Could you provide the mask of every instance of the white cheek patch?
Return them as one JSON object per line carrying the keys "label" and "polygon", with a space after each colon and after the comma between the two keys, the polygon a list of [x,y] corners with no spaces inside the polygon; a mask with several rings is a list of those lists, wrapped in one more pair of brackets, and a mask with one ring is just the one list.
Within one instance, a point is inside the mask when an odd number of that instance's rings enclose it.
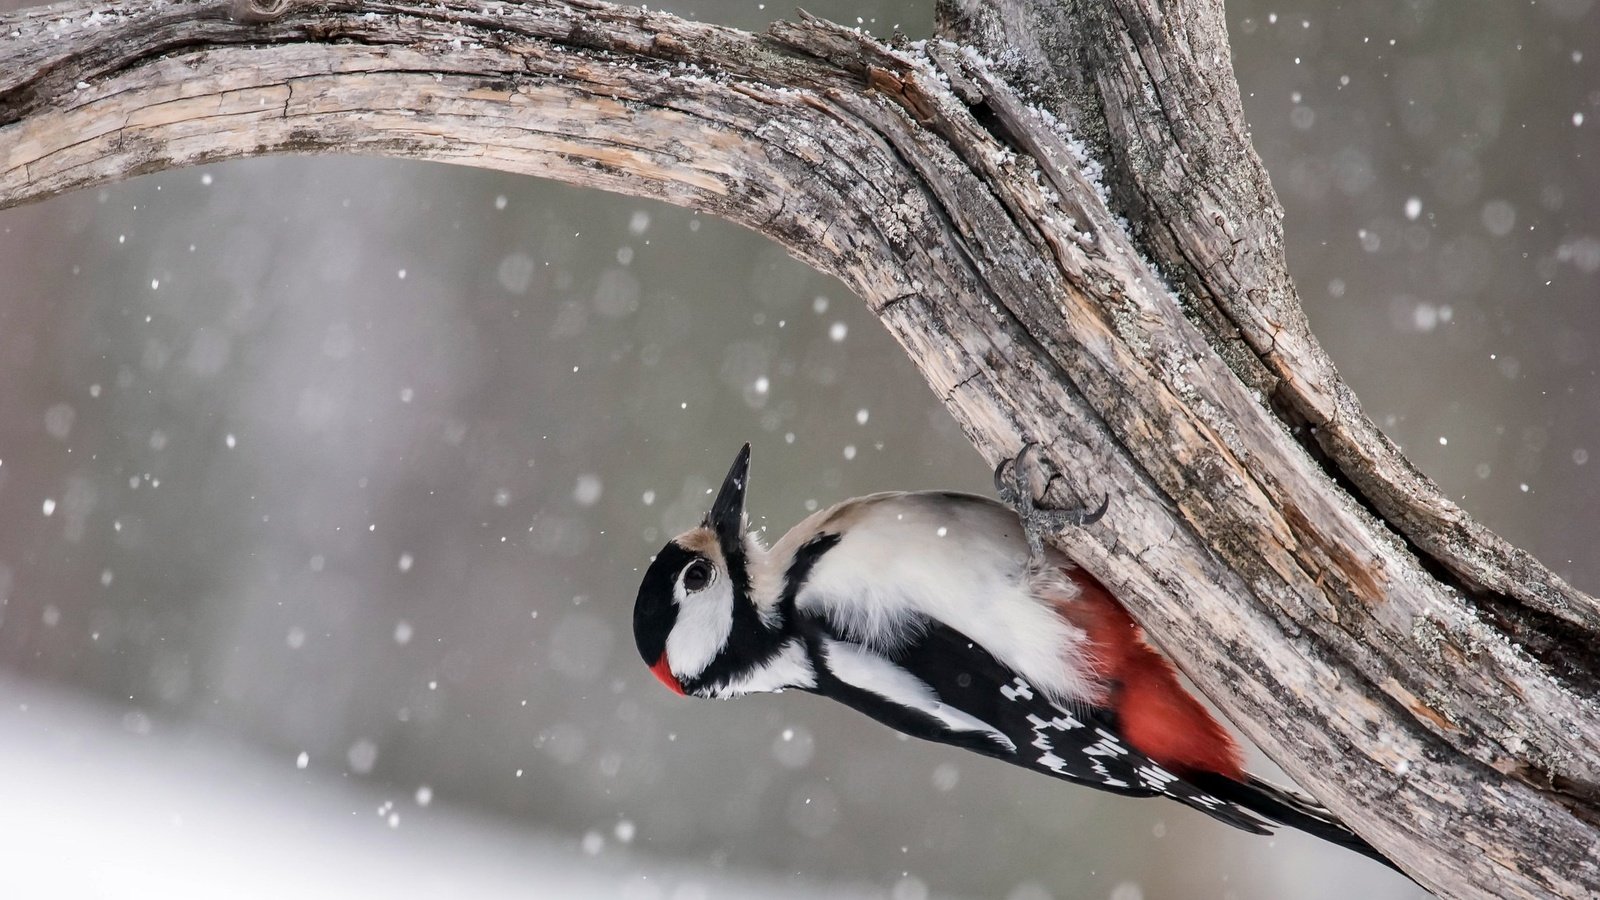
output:
{"label": "white cheek patch", "polygon": [[955,731],[984,733],[1009,751],[1015,751],[1015,745],[1006,735],[988,723],[957,708],[943,703],[928,684],[877,653],[852,643],[829,640],[824,645],[826,666],[831,673],[841,681],[879,696],[897,705],[925,713]]}
{"label": "white cheek patch", "polygon": [[678,607],[676,622],[666,640],[666,652],[671,672],[681,680],[692,679],[703,672],[727,644],[732,628],[733,594],[727,578],[719,576],[706,590],[687,594],[680,579],[674,586],[674,599]]}

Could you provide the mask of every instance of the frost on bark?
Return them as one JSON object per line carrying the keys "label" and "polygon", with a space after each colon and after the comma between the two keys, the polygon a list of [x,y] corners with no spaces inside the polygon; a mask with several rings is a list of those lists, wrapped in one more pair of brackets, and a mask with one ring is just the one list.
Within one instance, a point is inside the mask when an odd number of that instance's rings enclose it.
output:
{"label": "frost on bark", "polygon": [[1115,499],[1105,520],[1058,543],[1122,596],[1154,638],[1273,760],[1423,884],[1450,897],[1585,896],[1600,891],[1600,605],[1468,518],[1372,425],[1309,331],[1284,264],[1278,202],[1246,136],[1218,0],[940,0],[937,40],[895,47],[805,15],[755,34],[582,0],[375,2],[77,0],[0,17],[0,208],[169,167],[273,153],[377,154],[487,167],[664,200],[746,224],[849,285],[896,336],[979,449],[992,461],[1015,452],[1024,435],[1043,442],[1068,478],[1055,503],[1109,492]]}

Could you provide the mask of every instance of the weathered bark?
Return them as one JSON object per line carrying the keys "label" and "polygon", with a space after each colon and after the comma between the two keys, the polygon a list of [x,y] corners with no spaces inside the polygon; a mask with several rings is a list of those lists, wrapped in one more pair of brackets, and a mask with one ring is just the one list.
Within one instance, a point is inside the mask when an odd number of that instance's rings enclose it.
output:
{"label": "weathered bark", "polygon": [[1117,498],[1104,521],[1059,543],[1123,596],[1154,637],[1273,759],[1421,882],[1449,896],[1581,896],[1600,891],[1600,678],[1591,648],[1600,636],[1600,606],[1479,526],[1442,496],[1367,420],[1309,332],[1283,263],[1276,199],[1244,135],[1218,2],[1071,0],[1039,8],[1013,0],[950,0],[941,10],[942,29],[1008,66],[944,41],[898,50],[809,17],[757,35],[589,2],[169,3],[88,1],[0,16],[0,207],[171,166],[270,153],[366,153],[445,161],[531,174],[687,205],[751,226],[853,287],[902,343],[980,449],[992,460],[1015,451],[1024,434],[1044,442],[1064,465],[1070,494]]}

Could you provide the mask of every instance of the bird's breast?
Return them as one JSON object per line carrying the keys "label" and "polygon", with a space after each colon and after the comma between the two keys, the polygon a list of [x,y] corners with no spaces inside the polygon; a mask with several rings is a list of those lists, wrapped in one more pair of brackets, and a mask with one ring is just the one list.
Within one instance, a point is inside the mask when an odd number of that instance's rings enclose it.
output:
{"label": "bird's breast", "polygon": [[[832,517],[840,539],[813,567],[795,597],[800,610],[825,616],[841,634],[868,647],[891,650],[915,639],[930,620],[956,630],[1059,700],[1087,699],[1097,692],[1083,654],[1083,632],[1060,616],[1055,605],[1067,597],[1041,597],[1038,582],[1028,564],[1028,549],[1018,520],[1007,506],[969,495],[929,493],[881,495],[861,499]],[[827,531],[830,521],[823,517],[819,527]]]}

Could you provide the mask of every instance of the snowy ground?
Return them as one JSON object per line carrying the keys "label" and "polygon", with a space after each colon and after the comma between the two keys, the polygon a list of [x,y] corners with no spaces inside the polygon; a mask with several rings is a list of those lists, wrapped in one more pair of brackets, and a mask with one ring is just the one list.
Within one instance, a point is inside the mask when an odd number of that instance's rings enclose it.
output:
{"label": "snowy ground", "polygon": [[36,684],[0,675],[0,861],[7,898],[240,898],[451,897],[626,898],[630,900],[707,900],[725,897],[871,897],[883,892],[869,888],[801,883],[685,866],[614,847],[586,854],[581,841],[521,830],[508,823],[331,777],[297,771],[292,761],[268,759],[244,747],[201,734],[168,729]]}

